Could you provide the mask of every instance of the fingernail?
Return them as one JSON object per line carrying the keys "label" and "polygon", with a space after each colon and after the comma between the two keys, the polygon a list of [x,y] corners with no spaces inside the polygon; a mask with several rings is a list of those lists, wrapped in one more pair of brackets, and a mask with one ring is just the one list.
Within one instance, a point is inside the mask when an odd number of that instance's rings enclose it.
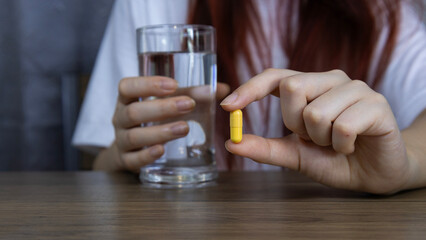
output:
{"label": "fingernail", "polygon": [[151,146],[150,152],[149,150],[151,156],[155,158],[156,158],[160,157],[163,153],[163,148],[160,146],[153,146],[152,148]]}
{"label": "fingernail", "polygon": [[176,101],[176,106],[179,112],[185,112],[194,108],[196,103],[195,102],[193,99],[184,99]]}
{"label": "fingernail", "polygon": [[231,94],[224,99],[220,104],[221,105],[228,105],[234,102],[236,102],[234,101],[238,98],[238,94],[237,93],[233,93]]}
{"label": "fingernail", "polygon": [[175,125],[170,128],[171,132],[175,135],[184,135],[188,133],[189,129],[188,125],[186,124],[185,124],[180,123]]}
{"label": "fingernail", "polygon": [[161,82],[161,88],[165,90],[174,90],[177,86],[177,85],[176,81],[174,81],[170,79],[162,79]]}
{"label": "fingernail", "polygon": [[[229,153],[229,150],[227,146],[227,142],[225,142],[225,148]],[[228,141],[229,141],[229,140],[228,139]]]}

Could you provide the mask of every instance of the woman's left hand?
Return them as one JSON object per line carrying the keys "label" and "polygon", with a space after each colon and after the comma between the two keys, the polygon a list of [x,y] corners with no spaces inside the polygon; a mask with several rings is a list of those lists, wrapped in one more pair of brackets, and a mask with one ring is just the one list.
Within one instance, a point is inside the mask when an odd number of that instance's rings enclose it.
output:
{"label": "woman's left hand", "polygon": [[225,110],[230,111],[243,108],[252,102],[259,100],[271,93],[280,97],[282,117],[285,125],[294,134],[278,139],[268,139],[253,135],[245,134],[241,143],[235,144],[228,140],[225,145],[228,150],[232,153],[253,159],[258,162],[286,167],[301,172],[316,181],[334,187],[380,194],[390,194],[406,188],[411,179],[412,165],[407,156],[403,140],[392,111],[385,97],[374,91],[364,82],[350,79],[344,72],[337,70],[320,73],[303,73],[289,70],[277,69],[268,69],[250,80],[236,90],[223,101],[221,105]]}

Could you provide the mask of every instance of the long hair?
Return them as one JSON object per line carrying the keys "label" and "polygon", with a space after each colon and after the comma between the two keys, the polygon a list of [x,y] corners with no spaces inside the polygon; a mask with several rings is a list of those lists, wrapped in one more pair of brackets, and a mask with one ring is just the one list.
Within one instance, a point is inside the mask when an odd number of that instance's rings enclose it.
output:
{"label": "long hair", "polygon": [[[397,38],[400,15],[401,0],[289,0],[281,2],[277,9],[281,24],[281,41],[289,61],[289,69],[312,72],[327,71],[333,69],[343,69],[351,78],[366,81],[378,41],[385,28],[384,43],[376,69],[371,77],[370,86],[376,87],[384,73],[390,60]],[[191,10],[188,16],[188,22],[192,23],[213,25],[216,29],[218,38],[218,63],[220,80],[225,81],[233,87],[238,86],[238,77],[236,64],[237,56],[241,54],[247,60],[249,68],[252,74],[256,74],[253,58],[259,56],[265,68],[270,61],[264,50],[268,40],[262,31],[260,18],[253,0],[197,0],[192,3]],[[252,52],[246,40],[249,35],[254,41],[256,52]]]}
{"label": "long hair", "polygon": [[[351,79],[357,79],[365,81],[373,88],[379,83],[389,63],[397,39],[400,14],[401,0],[284,0],[279,2],[276,22],[280,23],[280,39],[284,54],[288,59],[288,69],[306,72],[317,72],[340,69],[346,72]],[[266,68],[271,67],[272,59],[268,47],[267,38],[262,29],[259,13],[253,0],[196,0],[191,3],[188,19],[188,23],[213,25],[217,30],[218,60],[218,80],[230,84],[232,90],[237,88],[239,84],[237,69],[237,56],[243,56],[248,65],[248,69],[252,75],[257,74],[254,59],[260,59],[261,67]],[[379,54],[374,70],[370,72],[378,45],[379,39],[384,42]],[[221,133],[226,133],[226,126],[219,124],[218,129]],[[255,47],[249,46],[248,37],[252,38]],[[219,111],[217,116],[224,119],[224,114]]]}

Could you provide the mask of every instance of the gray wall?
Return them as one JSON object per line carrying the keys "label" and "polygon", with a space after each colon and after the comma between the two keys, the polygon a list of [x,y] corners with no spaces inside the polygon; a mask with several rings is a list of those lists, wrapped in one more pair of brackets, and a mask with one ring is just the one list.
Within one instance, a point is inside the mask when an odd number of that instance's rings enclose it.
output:
{"label": "gray wall", "polygon": [[424,10],[423,8],[424,12],[423,10],[424,13],[423,18],[425,25],[426,23],[426,0],[423,0],[423,6]]}
{"label": "gray wall", "polygon": [[78,157],[75,150],[70,147],[69,143],[78,109],[79,77],[90,74],[112,5],[114,0],[0,0],[0,170],[51,170],[76,169],[78,165]]}

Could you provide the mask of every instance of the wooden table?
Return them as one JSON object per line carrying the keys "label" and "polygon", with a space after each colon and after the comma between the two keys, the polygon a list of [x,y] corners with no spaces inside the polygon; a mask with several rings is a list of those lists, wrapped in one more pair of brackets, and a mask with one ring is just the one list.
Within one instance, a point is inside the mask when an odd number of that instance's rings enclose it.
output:
{"label": "wooden table", "polygon": [[310,239],[314,238],[333,239],[426,239],[426,189],[405,192],[389,197],[383,197],[328,188],[292,172],[283,172],[221,173],[216,185],[198,189],[168,190],[147,189],[140,185],[136,176],[129,174],[110,174],[99,172],[44,172],[42,173],[0,173],[0,239],[266,239]]}

